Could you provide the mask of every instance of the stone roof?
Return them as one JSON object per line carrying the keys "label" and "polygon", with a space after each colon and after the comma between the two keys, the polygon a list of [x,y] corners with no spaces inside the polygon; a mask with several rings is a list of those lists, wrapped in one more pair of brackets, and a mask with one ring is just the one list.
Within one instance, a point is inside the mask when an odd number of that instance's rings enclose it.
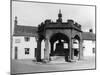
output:
{"label": "stone roof", "polygon": [[82,35],[83,40],[94,40],[92,41],[96,40],[96,35],[92,32],[83,32]]}
{"label": "stone roof", "polygon": [[81,27],[81,25],[75,22],[75,24],[73,20],[69,20],[66,22],[52,22],[50,19],[48,20],[49,19],[45,20],[46,21],[42,24],[40,25],[44,25],[46,29],[74,29],[82,32]]}
{"label": "stone roof", "polygon": [[31,26],[18,25],[15,25],[14,32],[14,34],[12,35],[17,36],[34,36],[32,37],[37,36],[37,27]]}

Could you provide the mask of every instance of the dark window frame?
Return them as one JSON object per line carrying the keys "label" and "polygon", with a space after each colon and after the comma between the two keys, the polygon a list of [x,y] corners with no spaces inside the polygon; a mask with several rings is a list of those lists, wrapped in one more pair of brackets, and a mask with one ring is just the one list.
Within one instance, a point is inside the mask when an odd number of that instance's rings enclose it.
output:
{"label": "dark window frame", "polygon": [[25,50],[25,55],[31,54],[30,53],[30,48],[24,48]]}
{"label": "dark window frame", "polygon": [[92,52],[94,55],[95,52],[95,48],[92,48]]}
{"label": "dark window frame", "polygon": [[30,37],[27,36],[27,38],[25,35],[24,40],[28,42],[29,40],[30,42]]}

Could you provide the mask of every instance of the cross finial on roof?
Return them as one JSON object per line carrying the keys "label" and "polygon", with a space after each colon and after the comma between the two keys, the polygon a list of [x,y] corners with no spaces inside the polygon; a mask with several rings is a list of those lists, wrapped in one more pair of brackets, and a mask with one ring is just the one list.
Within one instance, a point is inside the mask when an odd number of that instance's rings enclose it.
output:
{"label": "cross finial on roof", "polygon": [[57,22],[62,22],[62,16],[61,9],[59,9],[58,18]]}
{"label": "cross finial on roof", "polygon": [[58,17],[61,18],[62,16],[61,9],[59,9],[59,12]]}

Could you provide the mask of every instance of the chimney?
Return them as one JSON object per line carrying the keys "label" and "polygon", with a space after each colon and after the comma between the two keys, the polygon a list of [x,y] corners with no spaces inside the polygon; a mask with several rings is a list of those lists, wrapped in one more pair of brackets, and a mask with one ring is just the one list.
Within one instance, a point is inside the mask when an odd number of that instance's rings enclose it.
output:
{"label": "chimney", "polygon": [[93,29],[89,29],[89,32],[93,32]]}

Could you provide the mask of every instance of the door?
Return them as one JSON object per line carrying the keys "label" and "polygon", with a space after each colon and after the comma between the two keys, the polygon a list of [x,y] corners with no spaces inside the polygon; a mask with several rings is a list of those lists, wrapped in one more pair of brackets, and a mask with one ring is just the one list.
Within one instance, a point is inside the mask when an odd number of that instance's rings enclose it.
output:
{"label": "door", "polygon": [[18,47],[15,47],[15,59],[18,59],[18,54],[17,56],[18,51]]}

